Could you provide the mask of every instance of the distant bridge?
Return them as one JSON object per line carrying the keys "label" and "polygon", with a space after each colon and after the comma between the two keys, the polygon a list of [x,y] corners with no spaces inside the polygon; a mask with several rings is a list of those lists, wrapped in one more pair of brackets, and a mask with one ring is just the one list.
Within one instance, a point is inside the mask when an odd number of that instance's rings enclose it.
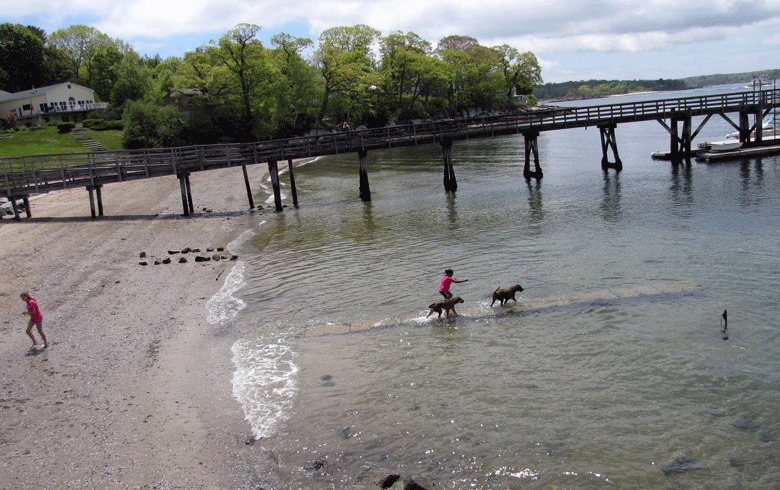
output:
{"label": "distant bridge", "polygon": [[[360,166],[360,198],[366,201],[371,199],[365,158],[369,151],[405,146],[442,144],[444,159],[444,187],[447,192],[454,192],[457,188],[452,159],[452,141],[516,134],[523,134],[525,142],[525,159],[523,175],[527,178],[542,178],[537,143],[539,132],[595,126],[600,130],[602,150],[602,169],[622,170],[614,129],[618,124],[641,121],[656,120],[669,132],[671,156],[674,162],[691,155],[692,140],[713,115],[719,115],[738,131],[744,146],[760,145],[763,139],[761,120],[774,108],[780,106],[780,88],[733,93],[583,107],[546,107],[513,113],[432,121],[253,143],[190,146],[171,148],[46,155],[0,159],[0,195],[11,200],[15,219],[20,220],[18,201],[22,200],[28,217],[30,216],[29,195],[76,187],[85,187],[89,193],[92,216],[103,215],[101,189],[104,184],[172,175],[176,175],[180,181],[184,216],[193,212],[189,173],[242,165],[250,209],[255,207],[245,166],[267,162],[273,185],[276,211],[282,210],[277,162],[287,160],[289,164],[293,203],[298,206],[292,165],[293,159],[357,152]],[[692,129],[693,116],[706,116],[696,129]],[[732,121],[728,114],[738,114],[737,122]],[[97,193],[97,213],[93,193]],[[608,160],[611,151],[614,161]],[[531,170],[531,156],[535,169]]]}

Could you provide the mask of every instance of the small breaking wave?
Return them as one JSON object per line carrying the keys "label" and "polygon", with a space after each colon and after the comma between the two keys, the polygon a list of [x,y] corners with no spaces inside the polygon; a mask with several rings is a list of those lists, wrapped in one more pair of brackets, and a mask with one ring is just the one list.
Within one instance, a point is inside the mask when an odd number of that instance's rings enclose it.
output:
{"label": "small breaking wave", "polygon": [[286,420],[293,407],[293,402],[297,389],[297,378],[298,366],[293,362],[294,352],[283,338],[274,343],[266,343],[262,338],[257,341],[239,340],[232,346],[233,362],[236,367],[232,380],[233,388],[233,395],[241,405],[246,419],[249,423],[255,440],[275,434],[280,423]]}

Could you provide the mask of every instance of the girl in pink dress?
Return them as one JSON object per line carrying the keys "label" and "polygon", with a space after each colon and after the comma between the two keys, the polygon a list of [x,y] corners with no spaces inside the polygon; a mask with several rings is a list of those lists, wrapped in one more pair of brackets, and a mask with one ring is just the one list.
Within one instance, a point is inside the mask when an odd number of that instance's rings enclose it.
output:
{"label": "girl in pink dress", "polygon": [[48,342],[42,327],[42,322],[43,318],[39,310],[37,302],[27,292],[23,292],[20,296],[22,300],[26,302],[27,306],[27,311],[24,313],[30,316],[30,318],[26,332],[33,342],[32,349],[38,348],[38,344],[32,332],[33,325],[35,326],[43,341],[43,348],[48,348]]}

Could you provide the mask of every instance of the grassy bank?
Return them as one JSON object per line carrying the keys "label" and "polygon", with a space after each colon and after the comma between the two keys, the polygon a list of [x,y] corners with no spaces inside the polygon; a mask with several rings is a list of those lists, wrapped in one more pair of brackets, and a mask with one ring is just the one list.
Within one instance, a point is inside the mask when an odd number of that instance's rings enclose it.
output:
{"label": "grassy bank", "polygon": [[[32,129],[4,132],[0,133],[0,157],[16,157],[49,154],[86,152],[90,151],[69,133],[61,134],[55,126],[38,129]],[[90,131],[89,132],[91,137],[100,143],[108,150],[121,150],[121,131],[116,130],[102,131]]]}

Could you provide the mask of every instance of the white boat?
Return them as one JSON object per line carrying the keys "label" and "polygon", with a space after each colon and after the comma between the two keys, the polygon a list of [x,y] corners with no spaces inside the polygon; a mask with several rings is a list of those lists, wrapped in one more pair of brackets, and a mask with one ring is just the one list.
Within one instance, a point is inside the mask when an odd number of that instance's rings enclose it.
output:
{"label": "white boat", "polygon": [[725,141],[705,142],[699,143],[698,148],[698,152],[723,152],[732,151],[741,148],[742,142],[730,140],[731,141]]}
{"label": "white boat", "polygon": [[[780,133],[780,114],[771,114],[763,119],[762,124],[762,136],[775,136],[775,132]],[[727,138],[739,139],[739,132],[732,132],[727,135]],[[754,130],[751,134],[751,138],[752,137]]]}
{"label": "white boat", "polygon": [[767,75],[762,75],[760,76],[754,77],[752,81],[746,85],[746,88],[756,88],[760,89],[764,86],[769,86],[770,84]]}

